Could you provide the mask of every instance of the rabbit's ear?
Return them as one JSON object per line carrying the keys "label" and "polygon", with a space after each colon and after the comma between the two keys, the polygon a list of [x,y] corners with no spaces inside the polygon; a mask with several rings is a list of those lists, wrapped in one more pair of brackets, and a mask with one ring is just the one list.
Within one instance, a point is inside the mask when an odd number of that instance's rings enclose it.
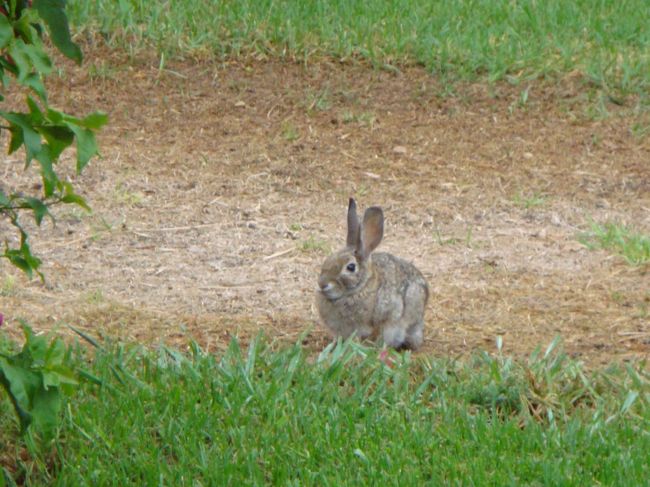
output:
{"label": "rabbit's ear", "polygon": [[364,259],[368,257],[373,250],[379,245],[382,239],[383,235],[384,218],[382,209],[378,207],[370,207],[365,212],[363,222],[361,229],[360,242],[360,248],[356,248],[359,252],[360,257]]}
{"label": "rabbit's ear", "polygon": [[354,199],[350,197],[347,218],[347,235],[346,244],[350,247],[357,248],[359,244],[360,231],[360,227],[359,220],[357,214],[356,207],[356,203]]}

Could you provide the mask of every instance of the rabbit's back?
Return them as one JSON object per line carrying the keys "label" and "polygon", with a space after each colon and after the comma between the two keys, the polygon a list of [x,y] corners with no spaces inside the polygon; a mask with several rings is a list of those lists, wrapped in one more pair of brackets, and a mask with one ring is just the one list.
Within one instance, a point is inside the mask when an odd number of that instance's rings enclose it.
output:
{"label": "rabbit's back", "polygon": [[386,291],[392,290],[397,292],[406,300],[405,292],[409,285],[415,285],[419,286],[425,290],[427,299],[429,294],[427,281],[422,274],[412,263],[387,252],[377,252],[372,255],[373,265],[377,272],[381,274],[381,279]]}
{"label": "rabbit's back", "polygon": [[428,285],[423,275],[412,263],[388,253],[378,252],[372,255],[374,269],[378,275],[380,283],[378,287],[372,322],[376,325],[387,324],[403,329],[407,335],[410,327],[422,321],[429,294]]}

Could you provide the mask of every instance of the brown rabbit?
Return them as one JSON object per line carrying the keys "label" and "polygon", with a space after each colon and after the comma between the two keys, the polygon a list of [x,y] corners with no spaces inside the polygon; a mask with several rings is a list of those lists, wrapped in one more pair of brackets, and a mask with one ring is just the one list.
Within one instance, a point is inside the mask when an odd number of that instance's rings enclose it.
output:
{"label": "brown rabbit", "polygon": [[414,265],[388,253],[372,253],[382,240],[384,219],[382,208],[372,206],[366,210],[361,225],[357,216],[355,199],[350,198],[347,219],[347,240],[344,248],[328,257],[323,264],[318,282],[317,305],[321,317],[327,327],[334,335],[346,338],[354,332],[362,339],[382,339],[385,344],[396,349],[417,349],[423,342],[424,312],[429,294],[428,285],[422,274]]}

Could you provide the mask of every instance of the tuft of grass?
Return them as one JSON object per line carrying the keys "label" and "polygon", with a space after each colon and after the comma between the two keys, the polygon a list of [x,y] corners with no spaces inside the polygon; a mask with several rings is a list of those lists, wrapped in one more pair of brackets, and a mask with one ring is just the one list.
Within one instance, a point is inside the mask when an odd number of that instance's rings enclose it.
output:
{"label": "tuft of grass", "polygon": [[85,294],[85,301],[90,304],[94,304],[96,305],[105,302],[105,297],[102,290],[98,288],[93,290],[89,291]]}
{"label": "tuft of grass", "polygon": [[448,237],[444,236],[437,225],[434,230],[434,235],[435,239],[439,246],[445,246],[449,245],[451,246],[459,244],[464,244],[467,248],[471,248],[473,246],[472,239],[473,227],[470,223],[467,228],[464,238],[459,238],[454,236]]}
{"label": "tuft of grass", "polygon": [[92,241],[97,241],[103,238],[107,235],[114,231],[118,224],[117,222],[111,222],[107,220],[104,216],[100,215],[93,219],[90,225],[91,231],[91,235],[90,237]]}
{"label": "tuft of grass", "polygon": [[643,139],[649,135],[650,135],[650,123],[637,122],[632,125],[631,129],[633,134],[639,139]]}
{"label": "tuft of grass", "polygon": [[[30,460],[16,454],[21,444],[5,445],[14,463],[5,472],[27,485],[186,485],[191,478],[193,485],[379,485],[396,478],[405,485],[531,485],[643,485],[650,473],[646,455],[650,448],[650,377],[643,364],[589,373],[559,350],[557,340],[525,361],[484,353],[466,362],[426,358],[369,348],[353,341],[332,343],[317,356],[309,356],[300,344],[279,348],[259,337],[244,349],[233,339],[226,351],[217,355],[206,353],[193,342],[185,353],[161,345],[156,351],[132,344],[100,344],[93,356],[77,348],[78,367],[88,379],[64,413],[59,440],[50,448],[43,448]],[[0,413],[7,401],[1,400]]]}
{"label": "tuft of grass", "polygon": [[355,123],[373,129],[375,125],[377,119],[375,115],[371,112],[362,112],[357,114],[350,110],[347,110],[342,113],[341,118],[344,124]]}
{"label": "tuft of grass", "polygon": [[102,81],[113,80],[115,79],[117,73],[117,69],[109,64],[105,61],[103,61],[98,64],[92,62],[87,68],[89,76],[93,79],[97,79]]}
{"label": "tuft of grass", "polygon": [[513,202],[518,206],[525,209],[530,209],[544,205],[547,201],[547,197],[538,192],[534,192],[531,194],[526,195],[521,192],[513,197]]}
{"label": "tuft of grass", "polygon": [[328,88],[326,88],[316,91],[309,90],[306,94],[305,97],[304,105],[308,113],[312,113],[315,111],[324,112],[322,111],[327,111],[332,107],[332,102],[330,92]]}
{"label": "tuft of grass", "polygon": [[300,244],[300,249],[304,252],[316,252],[322,254],[327,254],[331,253],[331,249],[328,243],[324,240],[315,238],[313,235],[304,240]]}
{"label": "tuft of grass", "polygon": [[126,184],[122,183],[118,183],[115,187],[113,193],[114,200],[120,205],[135,206],[142,204],[145,199],[145,195],[139,191],[132,191],[128,188]]}
{"label": "tuft of grass", "polygon": [[510,105],[508,110],[511,115],[517,110],[526,110],[529,100],[529,95],[530,87],[526,87],[526,88],[522,90],[516,100],[512,103]]}
{"label": "tuft of grass", "polygon": [[298,128],[292,122],[286,122],[282,124],[281,130],[281,134],[284,139],[289,142],[292,142],[298,139],[300,135]]}
{"label": "tuft of grass", "polygon": [[[346,0],[242,0],[235,2],[189,2],[178,0],[162,1],[69,0],[67,7],[74,30],[102,35],[110,43],[132,52],[151,48],[166,56],[211,56],[222,57],[248,55],[307,60],[324,56],[334,56],[341,60],[364,58],[381,68],[407,63],[417,63],[446,79],[485,79],[491,82],[502,80],[517,84],[536,78],[561,77],[570,73],[580,73],[587,84],[598,86],[608,94],[635,93],[646,99],[649,85],[650,13],[646,0],[563,1],[509,0],[424,2],[416,0],[379,0],[371,2],[350,2]],[[522,102],[526,102],[527,92],[522,92]]]}
{"label": "tuft of grass", "polygon": [[592,223],[589,231],[584,233],[579,237],[579,241],[591,249],[600,248],[613,251],[624,257],[627,262],[634,265],[641,265],[650,262],[650,236],[635,231],[627,226],[618,223],[610,222],[602,225],[597,223]]}
{"label": "tuft of grass", "polygon": [[14,296],[17,291],[16,278],[10,274],[6,274],[3,279],[2,284],[0,287],[0,296]]}

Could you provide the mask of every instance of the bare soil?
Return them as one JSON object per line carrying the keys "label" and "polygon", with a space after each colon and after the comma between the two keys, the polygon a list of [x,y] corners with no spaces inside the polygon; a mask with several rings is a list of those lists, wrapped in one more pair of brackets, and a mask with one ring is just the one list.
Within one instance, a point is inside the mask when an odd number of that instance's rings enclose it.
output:
{"label": "bare soil", "polygon": [[[412,260],[426,275],[432,289],[423,354],[454,357],[480,350],[494,351],[496,336],[503,336],[504,353],[525,355],[561,335],[566,351],[591,364],[650,357],[650,267],[633,267],[609,251],[588,249],[577,240],[592,222],[621,221],[650,234],[650,142],[631,131],[633,121],[624,109],[611,105],[609,117],[598,117],[589,98],[589,87],[571,77],[558,84],[446,86],[418,67],[395,73],[326,61],[308,65],[285,62],[254,61],[237,63],[180,62],[161,70],[154,59],[130,59],[95,48],[80,69],[64,63],[64,75],[48,82],[53,104],[81,116],[97,108],[109,112],[110,124],[100,135],[101,156],[80,176],[69,175],[94,209],[90,215],[76,208],[58,207],[56,223],[33,229],[32,246],[44,262],[45,283],[26,279],[4,261],[0,262],[0,308],[10,332],[18,334],[18,318],[26,318],[36,329],[48,330],[68,322],[92,334],[152,343],[187,344],[192,338],[209,350],[221,349],[234,334],[246,340],[261,331],[280,342],[302,339],[310,349],[320,349],[329,341],[312,304],[319,267],[327,253],[343,244],[347,197],[354,195],[362,206],[383,205],[387,220],[383,249]],[[0,180],[5,188],[31,188],[36,174],[17,170],[24,156],[17,154],[0,158]],[[7,222],[0,222],[1,240],[15,238]],[[72,169],[74,154],[67,154],[61,169]],[[525,104],[520,95],[528,87]]]}

